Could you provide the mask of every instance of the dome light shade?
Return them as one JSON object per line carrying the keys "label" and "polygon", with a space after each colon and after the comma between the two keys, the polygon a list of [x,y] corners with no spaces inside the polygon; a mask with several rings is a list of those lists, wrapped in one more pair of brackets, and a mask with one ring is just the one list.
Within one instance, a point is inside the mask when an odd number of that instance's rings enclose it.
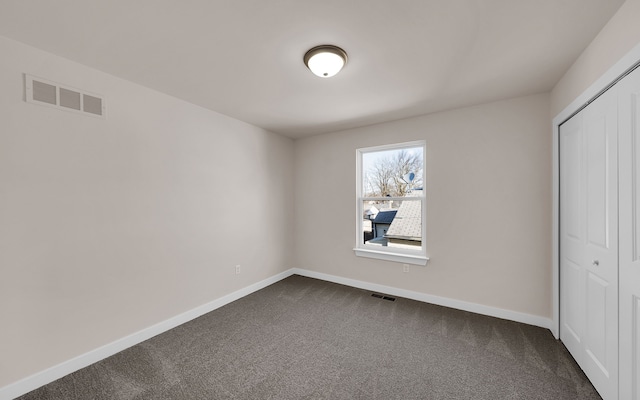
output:
{"label": "dome light shade", "polygon": [[311,49],[305,54],[304,59],[305,65],[316,75],[323,78],[331,77],[337,74],[344,66],[347,62],[347,56],[346,52],[337,46],[329,45],[321,45]]}

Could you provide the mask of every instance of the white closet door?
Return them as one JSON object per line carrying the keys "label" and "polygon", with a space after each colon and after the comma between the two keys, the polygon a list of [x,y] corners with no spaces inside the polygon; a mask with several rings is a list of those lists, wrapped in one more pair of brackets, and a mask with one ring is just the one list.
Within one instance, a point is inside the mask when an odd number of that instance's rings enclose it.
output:
{"label": "white closet door", "polygon": [[586,147],[586,226],[586,290],[585,355],[584,371],[605,400],[618,398],[618,156],[618,117],[617,96],[615,90],[610,90],[595,101],[585,109],[584,124]]}
{"label": "white closet door", "polygon": [[618,398],[618,187],[617,98],[615,90],[609,90],[560,128],[561,144],[560,166],[561,175],[561,339],[604,399],[611,400]]}
{"label": "white closet door", "polygon": [[560,317],[561,321],[560,338],[579,364],[583,362],[583,341],[586,312],[584,285],[585,241],[585,229],[584,174],[583,111],[576,115],[560,127],[560,186],[560,202],[561,206],[560,221],[560,240],[561,244],[560,259],[561,308]]}
{"label": "white closet door", "polygon": [[620,233],[619,261],[620,291],[620,399],[640,400],[640,68],[619,82],[619,131],[620,149],[619,153]]}

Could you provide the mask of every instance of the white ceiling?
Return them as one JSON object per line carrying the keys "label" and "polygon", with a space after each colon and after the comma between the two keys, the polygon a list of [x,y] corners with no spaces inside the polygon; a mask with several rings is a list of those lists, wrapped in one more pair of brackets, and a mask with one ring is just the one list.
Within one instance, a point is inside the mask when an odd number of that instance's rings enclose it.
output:
{"label": "white ceiling", "polygon": [[[495,100],[549,91],[625,0],[187,0],[0,0],[0,34],[269,130],[295,138]],[[316,78],[303,64],[302,57],[309,48],[321,44],[336,44],[348,52],[350,61],[339,75],[328,79]]]}

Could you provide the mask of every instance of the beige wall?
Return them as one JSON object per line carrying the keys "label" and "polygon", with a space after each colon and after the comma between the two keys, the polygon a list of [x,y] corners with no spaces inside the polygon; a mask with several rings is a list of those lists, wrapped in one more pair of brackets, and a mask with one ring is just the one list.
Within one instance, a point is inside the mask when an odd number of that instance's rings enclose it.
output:
{"label": "beige wall", "polygon": [[637,19],[640,14],[640,0],[627,0],[592,42],[584,51],[551,92],[551,117],[556,116],[566,107],[627,53],[633,48],[640,43],[640,24]]}
{"label": "beige wall", "polygon": [[[319,272],[544,317],[551,318],[551,142],[549,132],[549,95],[536,95],[302,139],[295,142],[295,233],[295,266]],[[427,146],[426,172],[427,176],[427,250],[431,260],[426,267],[412,266],[409,273],[402,273],[402,264],[356,257],[353,252],[355,232],[355,160],[357,148],[416,140],[425,139]]]}
{"label": "beige wall", "polygon": [[[82,354],[290,268],[290,244],[292,240],[293,141],[249,125],[0,37],[0,246],[0,387]],[[23,72],[106,96],[109,118],[102,120],[24,102]],[[234,265],[242,264],[242,274],[234,275]]]}

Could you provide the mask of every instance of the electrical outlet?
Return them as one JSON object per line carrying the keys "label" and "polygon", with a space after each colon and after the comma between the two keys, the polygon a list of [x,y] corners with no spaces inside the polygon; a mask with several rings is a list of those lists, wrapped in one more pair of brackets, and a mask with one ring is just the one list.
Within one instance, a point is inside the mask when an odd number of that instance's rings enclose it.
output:
{"label": "electrical outlet", "polygon": [[403,264],[403,271],[404,273],[408,273],[409,271],[409,265],[407,264]]}
{"label": "electrical outlet", "polygon": [[241,266],[240,265],[236,265],[235,268],[235,274],[240,274],[241,270]]}

